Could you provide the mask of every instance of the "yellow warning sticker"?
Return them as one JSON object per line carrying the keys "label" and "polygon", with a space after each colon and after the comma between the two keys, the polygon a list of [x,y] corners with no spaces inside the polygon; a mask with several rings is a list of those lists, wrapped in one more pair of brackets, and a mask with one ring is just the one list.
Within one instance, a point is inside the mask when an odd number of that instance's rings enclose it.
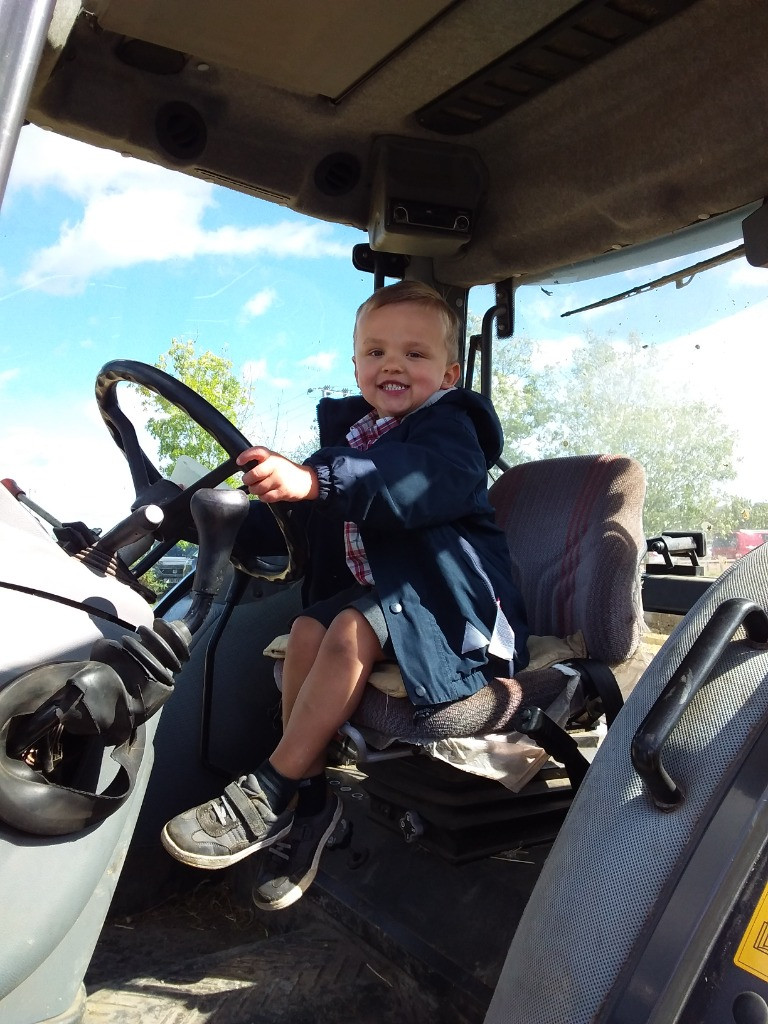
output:
{"label": "yellow warning sticker", "polygon": [[767,982],[768,980],[768,883],[763,891],[759,901],[749,922],[734,958],[735,965]]}

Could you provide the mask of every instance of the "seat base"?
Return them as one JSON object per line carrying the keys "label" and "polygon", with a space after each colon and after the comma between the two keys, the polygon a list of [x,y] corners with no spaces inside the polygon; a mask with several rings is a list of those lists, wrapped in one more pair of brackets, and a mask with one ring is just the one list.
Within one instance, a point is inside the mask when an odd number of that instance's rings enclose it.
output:
{"label": "seat base", "polygon": [[367,764],[363,786],[370,799],[369,812],[372,819],[392,830],[400,832],[406,841],[414,841],[451,863],[462,864],[523,846],[550,841],[555,837],[570,805],[573,794],[564,770],[550,762],[519,794],[510,792],[497,782],[469,774],[425,755],[411,758]]}

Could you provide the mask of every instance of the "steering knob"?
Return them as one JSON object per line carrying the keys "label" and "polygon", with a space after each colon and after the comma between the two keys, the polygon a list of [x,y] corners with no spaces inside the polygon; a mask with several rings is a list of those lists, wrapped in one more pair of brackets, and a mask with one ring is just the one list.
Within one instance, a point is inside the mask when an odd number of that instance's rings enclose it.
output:
{"label": "steering knob", "polygon": [[247,514],[249,501],[246,493],[240,490],[200,488],[191,498],[190,508],[197,530],[199,547],[197,564],[192,591],[193,597],[191,607],[182,620],[191,635],[199,629],[207,615],[214,597],[220,589],[224,581],[235,538]]}
{"label": "steering knob", "polygon": [[197,529],[199,546],[198,560],[193,590],[197,593],[215,595],[221,587],[236,536],[247,514],[249,499],[243,490],[201,489],[192,496],[190,508]]}

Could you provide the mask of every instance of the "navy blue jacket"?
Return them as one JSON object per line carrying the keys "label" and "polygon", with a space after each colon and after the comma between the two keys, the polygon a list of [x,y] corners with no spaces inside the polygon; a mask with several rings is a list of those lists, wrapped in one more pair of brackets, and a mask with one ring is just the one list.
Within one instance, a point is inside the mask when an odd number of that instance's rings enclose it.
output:
{"label": "navy blue jacket", "polygon": [[[508,550],[503,533],[496,526],[487,494],[487,470],[500,456],[504,438],[492,404],[476,393],[458,388],[443,394],[438,401],[409,415],[364,453],[349,447],[345,435],[351,425],[371,408],[361,397],[322,400],[318,407],[321,448],[305,462],[316,470],[321,494],[308,508],[307,529],[310,546],[310,565],[304,584],[305,605],[349,586],[354,580],[345,562],[342,523],[347,520],[358,524],[408,695],[415,706],[424,708],[468,696],[484,686],[492,675],[510,675],[527,664],[527,628],[522,600],[512,582]],[[515,664],[489,657],[486,640],[493,635],[498,600],[515,634]]]}

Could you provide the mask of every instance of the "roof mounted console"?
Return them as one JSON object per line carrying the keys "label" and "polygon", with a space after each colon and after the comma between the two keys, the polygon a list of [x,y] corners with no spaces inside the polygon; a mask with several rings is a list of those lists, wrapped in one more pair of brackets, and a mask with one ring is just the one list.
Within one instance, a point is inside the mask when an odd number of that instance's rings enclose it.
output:
{"label": "roof mounted console", "polygon": [[485,167],[476,152],[469,148],[390,136],[378,138],[371,149],[373,161],[369,239],[372,250],[424,256],[453,256],[470,240],[486,182]]}

